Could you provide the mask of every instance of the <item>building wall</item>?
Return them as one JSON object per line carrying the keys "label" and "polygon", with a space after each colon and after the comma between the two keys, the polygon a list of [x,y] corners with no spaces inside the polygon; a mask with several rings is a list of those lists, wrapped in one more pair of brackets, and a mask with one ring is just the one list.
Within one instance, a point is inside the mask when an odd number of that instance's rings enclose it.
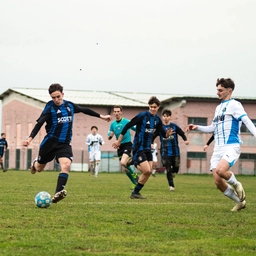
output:
{"label": "building wall", "polygon": [[[22,142],[29,135],[46,103],[44,103],[16,93],[12,93],[4,99],[2,109],[2,131],[6,133],[7,140],[9,145],[9,168],[13,168],[17,167],[16,158],[17,149],[20,150],[20,169],[27,169],[27,148],[22,146]],[[86,136],[91,132],[90,129],[93,124],[99,127],[98,133],[104,137],[105,143],[102,147],[102,151],[109,152],[115,152],[111,145],[114,141],[114,137],[110,142],[107,138],[107,134],[110,124],[98,118],[78,113],[75,117],[73,129],[73,136],[72,145],[74,156],[74,163],[79,163],[83,162],[88,163],[88,152],[85,143]],[[180,136],[179,140],[181,159],[181,164],[180,173],[208,173],[210,159],[214,143],[207,149],[207,159],[197,159],[187,160],[187,152],[203,152],[203,147],[210,137],[212,135],[198,132],[190,132],[186,134],[190,143],[187,147]],[[215,108],[218,104],[218,100],[211,102],[202,102],[199,98],[198,101],[188,101],[180,107],[173,103],[176,108],[172,109],[172,104],[168,104],[168,108],[172,110],[172,122],[177,123],[184,131],[188,123],[188,117],[202,117],[207,118],[209,125],[213,117]],[[255,149],[256,139],[250,134],[240,134],[243,141],[242,152],[251,153],[256,153]],[[29,147],[32,151],[32,160],[37,156],[39,145],[45,135],[45,130],[43,126]],[[124,117],[130,119],[140,112],[148,109],[136,107],[138,108],[125,107],[123,111]],[[255,168],[254,164],[238,161],[232,169],[235,173],[239,173],[241,169],[249,170]],[[112,106],[86,106],[101,114],[106,115],[112,112]],[[244,107],[251,119],[256,119],[255,105],[251,103],[243,103]],[[45,167],[49,169],[54,169],[54,162]],[[158,154],[158,166],[161,167],[160,154]],[[159,114],[161,115],[162,108]],[[159,140],[157,142],[159,146]]]}

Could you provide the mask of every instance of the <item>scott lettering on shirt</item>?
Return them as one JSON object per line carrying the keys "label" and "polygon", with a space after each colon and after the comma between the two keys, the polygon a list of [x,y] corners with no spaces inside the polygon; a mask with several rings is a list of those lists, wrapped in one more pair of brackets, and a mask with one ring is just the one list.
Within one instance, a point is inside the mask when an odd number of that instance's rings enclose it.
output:
{"label": "scott lettering on shirt", "polygon": [[67,116],[65,117],[59,117],[58,119],[58,123],[65,123],[72,122],[72,116]]}

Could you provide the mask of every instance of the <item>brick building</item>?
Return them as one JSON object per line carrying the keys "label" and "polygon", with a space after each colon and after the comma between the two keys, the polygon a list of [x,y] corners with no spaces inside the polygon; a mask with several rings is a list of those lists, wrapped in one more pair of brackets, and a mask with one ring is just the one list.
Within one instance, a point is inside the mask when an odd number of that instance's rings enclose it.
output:
{"label": "brick building", "polygon": [[[124,109],[124,117],[131,119],[137,113],[148,109],[148,99],[153,95],[157,96],[161,101],[161,106],[160,113],[163,108],[168,108],[172,110],[172,122],[176,123],[184,130],[188,123],[194,123],[206,125],[210,124],[214,113],[215,107],[220,103],[216,96],[198,96],[143,93],[88,91],[64,90],[64,99],[69,100],[75,103],[92,109],[102,114],[111,114],[113,105],[121,105]],[[9,145],[9,149],[6,155],[6,164],[8,168],[24,170],[29,168],[31,162],[37,155],[39,145],[45,134],[43,127],[28,148],[22,147],[22,141],[29,135],[45,105],[50,99],[47,89],[12,88],[2,93],[0,97],[2,101],[2,132],[6,132],[6,137]],[[118,160],[115,153],[111,145],[113,141],[107,141],[107,134],[110,124],[100,119],[79,113],[75,115],[72,145],[74,156],[73,168],[86,169],[88,162],[88,156],[87,147],[85,143],[86,136],[91,132],[90,129],[93,124],[99,127],[99,133],[105,138],[105,143],[102,147],[103,157],[101,170],[108,171],[119,170]],[[191,132],[187,134],[190,143],[188,146],[184,145],[183,141],[180,137],[179,141],[181,156],[181,173],[209,173],[209,163],[213,145],[213,142],[205,153],[202,148],[211,135],[198,132]],[[256,158],[256,139],[242,125],[241,132],[241,138],[243,142],[242,149],[242,153],[240,159],[233,168],[234,173],[252,174],[256,174],[256,168],[255,164]],[[256,124],[256,114],[255,109],[256,98],[235,98],[241,102],[252,121]],[[47,165],[46,169],[55,169],[56,166],[54,162]],[[159,158],[159,167],[161,167],[161,162]]]}

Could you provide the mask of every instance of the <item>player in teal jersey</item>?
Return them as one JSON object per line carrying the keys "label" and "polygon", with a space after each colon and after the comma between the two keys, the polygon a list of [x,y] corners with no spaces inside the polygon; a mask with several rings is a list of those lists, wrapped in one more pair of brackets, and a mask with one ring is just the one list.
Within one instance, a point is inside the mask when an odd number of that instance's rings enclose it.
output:
{"label": "player in teal jersey", "polygon": [[[132,145],[131,138],[130,129],[124,134],[121,144],[117,151],[120,162],[126,174],[133,184],[133,187],[135,187],[137,183],[138,177],[138,176],[131,167],[126,165],[128,159],[131,155],[132,149]],[[117,139],[118,139],[120,135],[123,128],[130,120],[127,119],[122,117],[122,107],[120,106],[114,106],[113,109],[113,113],[116,119],[116,120],[111,123],[108,136],[108,138],[110,141],[115,134],[116,138]],[[131,129],[135,131],[136,129],[137,128],[133,127]]]}

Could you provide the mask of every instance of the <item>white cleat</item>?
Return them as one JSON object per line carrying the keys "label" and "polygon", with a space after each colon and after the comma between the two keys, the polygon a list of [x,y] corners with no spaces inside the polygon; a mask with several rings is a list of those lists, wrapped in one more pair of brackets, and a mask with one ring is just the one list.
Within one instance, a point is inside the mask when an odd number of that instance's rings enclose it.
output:
{"label": "white cleat", "polygon": [[171,186],[169,187],[169,191],[175,191],[175,188]]}
{"label": "white cleat", "polygon": [[234,212],[239,211],[246,208],[246,201],[245,200],[243,201],[238,203],[230,210]]}
{"label": "white cleat", "polygon": [[241,202],[245,200],[245,192],[241,183],[239,182],[238,181],[236,185],[234,185],[234,188]]}

